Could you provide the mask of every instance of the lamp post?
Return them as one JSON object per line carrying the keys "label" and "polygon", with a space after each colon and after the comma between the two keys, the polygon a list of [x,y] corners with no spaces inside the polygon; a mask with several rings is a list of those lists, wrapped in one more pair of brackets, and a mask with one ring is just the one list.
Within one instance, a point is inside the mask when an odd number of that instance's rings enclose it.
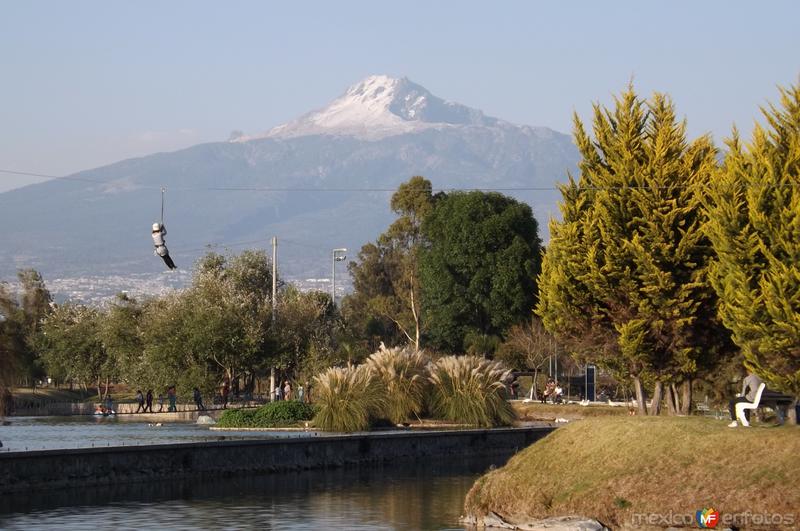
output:
{"label": "lamp post", "polygon": [[337,248],[332,250],[332,276],[331,293],[332,301],[334,308],[336,305],[335,280],[335,267],[337,261],[343,261],[347,258],[344,253],[348,252],[346,248]]}

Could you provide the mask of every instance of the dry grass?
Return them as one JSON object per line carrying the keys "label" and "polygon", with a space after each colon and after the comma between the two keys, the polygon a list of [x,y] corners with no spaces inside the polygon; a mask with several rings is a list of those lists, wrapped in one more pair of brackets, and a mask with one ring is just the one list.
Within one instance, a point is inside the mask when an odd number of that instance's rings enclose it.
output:
{"label": "dry grass", "polygon": [[688,514],[705,507],[712,507],[725,514],[750,512],[754,514],[793,514],[800,521],[800,478],[796,459],[800,452],[800,427],[795,426],[728,429],[725,422],[700,418],[658,418],[604,417],[584,420],[567,425],[513,457],[505,467],[488,473],[477,481],[467,496],[466,509],[468,514],[483,515],[492,510],[513,523],[550,516],[579,515],[594,518],[614,528],[631,528],[635,513]]}
{"label": "dry grass", "polygon": [[318,409],[313,421],[317,428],[328,431],[349,432],[365,430],[369,428],[371,419],[385,408],[385,394],[379,381],[367,364],[343,368],[331,368],[315,377],[315,397],[314,404]]}
{"label": "dry grass", "polygon": [[367,364],[378,378],[382,381],[384,390],[386,396],[384,413],[387,418],[395,424],[403,422],[413,415],[417,416],[422,412],[427,381],[426,374],[426,367],[428,360],[424,353],[408,347],[384,348],[368,357]]}
{"label": "dry grass", "polygon": [[500,362],[486,360],[480,357],[467,355],[444,357],[429,365],[430,379],[432,386],[429,405],[431,413],[438,418],[468,424],[487,427],[511,424],[515,419],[515,414],[509,403],[505,398],[505,382],[508,378],[510,371]]}
{"label": "dry grass", "polygon": [[628,407],[618,407],[605,405],[595,404],[587,406],[583,406],[572,404],[542,404],[538,402],[526,403],[520,401],[516,401],[511,403],[518,419],[524,421],[551,421],[557,418],[565,418],[569,420],[576,420],[604,416],[627,416],[629,412]]}

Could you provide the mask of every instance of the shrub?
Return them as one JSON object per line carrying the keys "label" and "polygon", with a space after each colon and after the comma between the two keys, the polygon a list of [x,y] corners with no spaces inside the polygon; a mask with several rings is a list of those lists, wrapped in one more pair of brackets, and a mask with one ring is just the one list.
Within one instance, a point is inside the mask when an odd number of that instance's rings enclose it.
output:
{"label": "shrub", "polygon": [[385,397],[379,380],[368,365],[344,368],[330,368],[315,377],[315,404],[319,408],[314,418],[315,426],[323,430],[347,432],[366,430],[370,425],[370,419],[378,416],[384,407]]}
{"label": "shrub", "polygon": [[429,365],[430,378],[433,387],[430,397],[430,411],[436,417],[457,422],[487,427],[511,424],[515,417],[512,407],[505,399],[505,382],[511,372],[500,362],[487,360],[476,356],[446,356]]}
{"label": "shrub", "polygon": [[217,426],[222,427],[255,427],[254,424],[255,409],[230,409],[223,412],[221,416],[217,422]]}
{"label": "shrub", "polygon": [[314,407],[308,404],[297,401],[280,401],[267,404],[255,409],[242,409],[228,410],[223,413],[217,424],[221,427],[247,427],[266,428],[286,426],[290,426],[302,421],[312,420],[315,412]]}
{"label": "shrub", "polygon": [[427,357],[420,351],[416,351],[409,347],[388,349],[381,345],[381,350],[371,355],[367,360],[367,364],[373,372],[382,382],[385,395],[385,402],[383,414],[394,424],[400,423],[413,414],[418,414],[423,410],[425,389],[427,384],[426,373]]}

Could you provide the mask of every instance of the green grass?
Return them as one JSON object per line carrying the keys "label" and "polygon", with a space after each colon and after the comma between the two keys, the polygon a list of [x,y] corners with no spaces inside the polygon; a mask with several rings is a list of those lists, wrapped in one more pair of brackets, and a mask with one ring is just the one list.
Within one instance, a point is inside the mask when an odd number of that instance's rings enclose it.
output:
{"label": "green grass", "polygon": [[490,472],[478,480],[468,495],[465,506],[467,513],[480,516],[492,511],[516,523],[550,516],[579,515],[596,519],[615,528],[630,526],[636,513],[688,514],[705,507],[713,507],[722,513],[795,514],[800,506],[800,477],[797,473],[797,457],[800,453],[800,426],[763,427],[728,429],[725,422],[711,419],[664,417],[649,418],[609,416],[578,421],[561,428],[513,457],[506,466]]}
{"label": "green grass", "polygon": [[224,411],[217,423],[218,427],[235,428],[267,428],[296,426],[301,422],[311,420],[315,412],[314,407],[308,404],[296,401],[278,401],[253,409],[232,409]]}

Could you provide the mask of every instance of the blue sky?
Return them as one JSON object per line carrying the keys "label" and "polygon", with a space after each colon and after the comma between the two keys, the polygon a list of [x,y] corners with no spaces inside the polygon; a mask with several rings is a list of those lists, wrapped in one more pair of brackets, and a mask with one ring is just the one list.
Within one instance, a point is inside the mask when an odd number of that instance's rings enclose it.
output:
{"label": "blue sky", "polygon": [[[551,1],[468,2],[464,1],[211,2],[195,1],[146,2],[5,0],[0,5],[0,168],[61,175],[127,158],[227,138],[231,130],[258,133],[325,104],[361,78],[379,73],[408,77],[438,95],[513,122],[570,131],[573,110],[588,119],[592,101],[607,104],[632,78],[640,95],[657,90],[671,94],[692,135],[710,132],[719,143],[735,123],[747,134],[758,117],[758,106],[777,99],[777,85],[797,84],[800,71],[800,2],[691,1]],[[0,173],[0,191],[33,181]]]}

